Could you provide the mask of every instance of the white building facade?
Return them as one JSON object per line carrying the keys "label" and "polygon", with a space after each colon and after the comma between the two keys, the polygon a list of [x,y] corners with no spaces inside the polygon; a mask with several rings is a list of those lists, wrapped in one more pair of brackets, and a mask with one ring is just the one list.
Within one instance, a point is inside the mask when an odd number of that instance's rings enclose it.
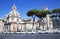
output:
{"label": "white building facade", "polygon": [[4,31],[3,27],[4,29],[4,22],[2,18],[0,18],[0,32],[3,32]]}
{"label": "white building facade", "polygon": [[[21,19],[19,12],[17,11],[17,7],[14,4],[11,11],[6,15],[6,17],[4,18],[4,22],[2,20],[0,20],[0,26],[1,27],[0,30],[2,30],[3,32],[32,32],[33,31],[33,32],[36,32],[38,30],[36,29],[38,27],[40,28],[40,30],[47,30],[47,28],[52,29],[53,28],[53,24],[52,21],[50,19],[49,15],[48,15],[45,18],[43,18],[43,20],[41,21],[41,23],[40,23],[40,27],[39,27],[39,22],[36,21],[34,22],[34,26],[33,26],[33,20],[32,19],[28,19],[26,20],[25,19],[23,20],[23,19]],[[48,10],[49,9],[44,7],[44,11],[45,9]],[[44,22],[42,23],[42,22]],[[44,24],[43,24],[44,23]],[[44,26],[43,26],[44,25]]]}

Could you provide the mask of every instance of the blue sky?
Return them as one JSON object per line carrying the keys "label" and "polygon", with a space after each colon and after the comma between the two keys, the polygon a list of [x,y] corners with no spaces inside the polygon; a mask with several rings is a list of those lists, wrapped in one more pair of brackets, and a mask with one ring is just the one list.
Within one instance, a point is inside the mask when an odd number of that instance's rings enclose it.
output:
{"label": "blue sky", "polygon": [[26,15],[27,11],[28,11],[32,9],[37,9],[42,10],[43,7],[46,6],[50,9],[48,10],[52,10],[56,8],[60,8],[60,0],[0,0],[0,18],[4,18],[5,15],[9,13],[12,9],[11,9],[14,4],[15,4],[20,14],[21,18],[30,18]]}

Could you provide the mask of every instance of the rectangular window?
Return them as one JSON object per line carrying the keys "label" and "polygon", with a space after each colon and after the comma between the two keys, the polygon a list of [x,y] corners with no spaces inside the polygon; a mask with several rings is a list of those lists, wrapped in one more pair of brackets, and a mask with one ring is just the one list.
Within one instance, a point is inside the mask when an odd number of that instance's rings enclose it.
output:
{"label": "rectangular window", "polygon": [[19,19],[17,19],[17,22],[19,22]]}

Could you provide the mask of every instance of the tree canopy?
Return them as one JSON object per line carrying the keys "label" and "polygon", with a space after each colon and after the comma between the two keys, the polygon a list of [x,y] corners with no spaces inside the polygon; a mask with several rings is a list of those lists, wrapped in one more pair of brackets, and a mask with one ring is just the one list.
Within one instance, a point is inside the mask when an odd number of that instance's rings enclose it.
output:
{"label": "tree canopy", "polygon": [[27,16],[34,16],[35,14],[35,17],[38,12],[39,14],[39,10],[35,9],[34,9],[32,10],[31,10],[27,12]]}
{"label": "tree canopy", "polygon": [[56,16],[60,17],[60,8],[59,8],[52,10],[52,13],[50,14],[54,14],[50,17],[58,17]]}
{"label": "tree canopy", "polygon": [[60,13],[60,8],[58,8],[53,10],[52,9],[52,13],[58,13],[56,12]]}
{"label": "tree canopy", "polygon": [[50,11],[48,10],[43,10],[39,11],[39,13],[37,15],[37,17],[41,18],[44,17],[42,18],[46,17],[47,14],[50,14]]}

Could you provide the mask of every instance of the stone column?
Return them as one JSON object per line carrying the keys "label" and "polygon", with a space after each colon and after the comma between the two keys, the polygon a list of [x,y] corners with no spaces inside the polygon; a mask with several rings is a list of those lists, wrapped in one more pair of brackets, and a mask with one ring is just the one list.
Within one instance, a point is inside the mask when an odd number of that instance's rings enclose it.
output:
{"label": "stone column", "polygon": [[47,14],[47,21],[46,19],[47,23],[47,30],[49,27],[49,23],[50,17],[49,19],[49,14]]}

